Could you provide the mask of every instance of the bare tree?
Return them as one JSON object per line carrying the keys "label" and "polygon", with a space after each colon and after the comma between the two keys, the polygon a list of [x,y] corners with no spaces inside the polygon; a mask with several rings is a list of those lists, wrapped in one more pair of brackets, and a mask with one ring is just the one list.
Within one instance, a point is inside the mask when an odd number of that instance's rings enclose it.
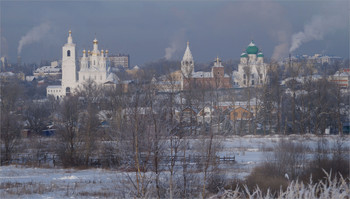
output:
{"label": "bare tree", "polygon": [[[246,78],[247,79],[243,81],[247,81],[245,85],[246,85],[247,102],[248,104],[247,103],[247,108],[250,113],[251,109],[250,103],[251,99],[251,87],[250,80],[252,72],[251,69],[250,65],[248,65],[243,68],[244,74],[244,75]],[[248,123],[248,133],[251,133],[251,119],[249,116]]]}
{"label": "bare tree", "polygon": [[58,144],[58,153],[62,162],[64,166],[74,166],[78,165],[79,161],[78,152],[79,154],[79,143],[80,141],[78,136],[79,128],[79,107],[78,109],[79,104],[77,97],[71,96],[73,97],[67,97],[63,100],[60,111],[61,115],[60,126],[58,133],[60,141]]}
{"label": "bare tree", "polygon": [[21,88],[16,80],[5,81],[4,79],[1,79],[0,86],[0,101],[1,107],[0,105],[1,119],[1,144],[5,148],[1,147],[1,165],[5,163],[6,164],[10,163],[12,158],[12,154],[14,150],[20,139],[20,129],[21,131],[20,115],[16,109],[16,107],[22,93]]}
{"label": "bare tree", "polygon": [[297,79],[299,76],[301,68],[301,63],[295,62],[292,65],[287,68],[287,72],[291,77],[291,81],[290,79],[287,83],[287,87],[290,89],[292,97],[291,100],[291,112],[292,130],[295,135],[297,129],[296,128],[296,98],[297,86],[298,82]]}
{"label": "bare tree", "polygon": [[27,108],[24,113],[25,119],[27,120],[29,129],[38,134],[39,134],[46,128],[47,124],[48,121],[47,121],[50,114],[48,103],[38,102],[29,102],[27,106]]}
{"label": "bare tree", "polygon": [[83,84],[81,88],[78,88],[77,97],[83,99],[82,107],[81,108],[86,110],[81,112],[79,119],[81,127],[79,130],[79,136],[82,143],[81,148],[82,146],[82,151],[84,158],[85,165],[88,166],[89,164],[89,160],[93,152],[96,148],[96,142],[98,138],[98,128],[100,124],[99,119],[97,115],[99,110],[100,103],[102,99],[101,94],[102,88],[93,81],[89,79],[88,81]]}

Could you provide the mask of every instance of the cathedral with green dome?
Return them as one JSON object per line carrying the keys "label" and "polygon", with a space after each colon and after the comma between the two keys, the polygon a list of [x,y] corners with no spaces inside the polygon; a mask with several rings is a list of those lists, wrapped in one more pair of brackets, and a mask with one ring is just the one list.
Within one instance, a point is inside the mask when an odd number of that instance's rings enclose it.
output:
{"label": "cathedral with green dome", "polygon": [[254,41],[251,41],[247,47],[242,53],[240,56],[240,62],[238,66],[238,71],[233,71],[233,76],[232,74],[233,82],[233,86],[236,87],[254,87],[262,85],[266,83],[267,77],[266,79],[267,68],[265,63],[264,62],[264,56],[261,50],[255,45]]}

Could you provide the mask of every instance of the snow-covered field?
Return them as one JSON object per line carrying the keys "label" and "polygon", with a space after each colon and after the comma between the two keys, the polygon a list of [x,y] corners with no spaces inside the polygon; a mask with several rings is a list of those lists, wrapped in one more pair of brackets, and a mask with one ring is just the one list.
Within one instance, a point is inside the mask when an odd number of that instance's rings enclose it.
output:
{"label": "snow-covered field", "polygon": [[[132,197],[133,186],[129,178],[134,179],[135,173],[130,173],[123,171],[103,169],[89,169],[85,170],[50,168],[31,168],[20,166],[11,165],[0,167],[0,198],[20,198],[38,198],[79,198],[83,197],[104,198],[109,198]],[[223,138],[220,142],[224,148],[219,154],[222,156],[230,156],[234,154],[236,157],[236,162],[231,165],[226,165],[217,172],[223,173],[228,178],[235,178],[233,177],[243,178],[249,174],[251,169],[266,159],[266,154],[271,153],[274,147],[282,137],[280,136],[247,136],[243,137],[235,136]],[[309,136],[290,136],[287,138],[297,142],[303,142],[309,146],[311,155],[313,150],[317,145],[317,141],[321,138],[316,136],[311,135]],[[337,136],[327,136],[328,147],[332,147],[337,141]],[[344,146],[350,147],[350,137],[346,135],[343,139]],[[150,177],[153,174],[149,173]]]}
{"label": "snow-covered field", "polygon": [[20,197],[31,198],[69,198],[90,197],[103,198],[105,197],[114,198],[118,196],[123,196],[127,197],[126,193],[128,192],[127,187],[123,184],[126,179],[126,174],[122,172],[100,169],[77,170],[71,169],[55,169],[33,168],[29,168],[11,165],[12,166],[4,166],[0,168],[1,177],[0,194],[0,198],[18,198],[18,195],[23,195]]}

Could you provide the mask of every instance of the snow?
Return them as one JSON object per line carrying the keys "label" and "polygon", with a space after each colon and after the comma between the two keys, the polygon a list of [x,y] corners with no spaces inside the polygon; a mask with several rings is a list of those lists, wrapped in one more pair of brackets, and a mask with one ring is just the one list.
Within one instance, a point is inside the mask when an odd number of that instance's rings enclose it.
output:
{"label": "snow", "polygon": [[[100,169],[88,169],[84,170],[74,169],[52,168],[32,168],[21,166],[11,165],[0,167],[0,198],[18,198],[19,194],[23,198],[78,198],[87,197],[102,198],[106,197],[111,198],[126,198],[133,197],[132,192],[132,185],[130,179],[135,179],[135,173],[120,170]],[[316,149],[319,139],[324,138],[328,144],[328,147],[332,147],[337,141],[337,136],[331,135],[320,137],[313,135],[292,135],[288,136],[278,135],[260,136],[248,135],[246,136],[233,136],[219,137],[218,140],[224,149],[216,154],[221,157],[230,157],[235,156],[236,160],[234,163],[227,163],[219,166],[218,173],[223,175],[228,179],[238,178],[242,179],[249,175],[252,169],[266,160],[267,156],[273,153],[273,148],[278,142],[282,138],[288,139],[294,142],[301,142],[309,146],[311,151],[307,156],[312,157],[312,150]],[[202,140],[195,138],[189,138],[190,151],[194,149],[194,145]],[[346,135],[343,139],[345,147],[350,147],[350,137]],[[160,177],[166,179],[170,173],[164,171]],[[152,173],[148,171],[147,175],[152,177]],[[181,175],[180,171],[175,175]],[[200,177],[201,173],[195,174]]]}
{"label": "snow", "polygon": [[[0,194],[0,198],[7,198],[11,197],[18,198],[19,193],[24,198],[65,198],[78,197],[82,194],[91,193],[89,194],[98,193],[109,194],[111,197],[123,194],[125,186],[123,184],[126,179],[126,173],[100,169],[77,170],[71,169],[56,169],[34,168],[30,168],[12,165],[10,166],[4,166],[0,167],[0,179],[1,185]],[[40,195],[35,194],[41,189]]]}

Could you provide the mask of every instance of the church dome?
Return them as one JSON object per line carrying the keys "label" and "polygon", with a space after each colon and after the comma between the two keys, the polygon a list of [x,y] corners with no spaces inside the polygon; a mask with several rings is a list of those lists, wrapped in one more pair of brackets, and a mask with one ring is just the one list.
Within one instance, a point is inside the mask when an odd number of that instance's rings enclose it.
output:
{"label": "church dome", "polygon": [[240,57],[242,58],[243,57],[247,57],[247,54],[243,52]]}
{"label": "church dome", "polygon": [[258,48],[253,41],[251,41],[246,50],[247,54],[257,54],[258,52]]}
{"label": "church dome", "polygon": [[259,52],[257,56],[258,57],[264,57],[263,53],[261,52]]}

